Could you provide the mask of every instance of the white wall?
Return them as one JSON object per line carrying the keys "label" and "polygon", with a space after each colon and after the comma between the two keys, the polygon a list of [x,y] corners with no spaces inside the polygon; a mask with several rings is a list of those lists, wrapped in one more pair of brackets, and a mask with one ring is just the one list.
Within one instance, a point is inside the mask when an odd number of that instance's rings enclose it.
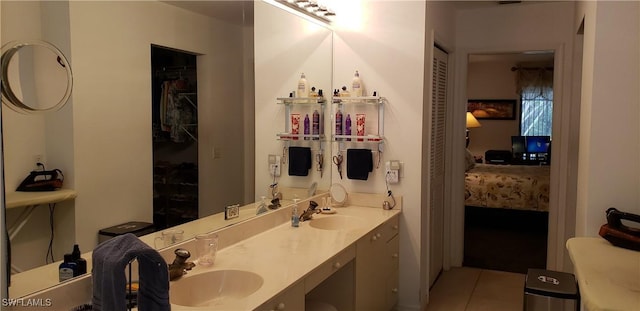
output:
{"label": "white wall", "polygon": [[[6,104],[2,105],[4,161],[10,165],[4,166],[6,187],[7,191],[13,191],[31,170],[36,169],[36,154],[40,156],[47,169],[59,168],[66,174],[64,182],[67,187],[73,187],[74,183],[72,119],[73,113],[73,102],[71,98],[65,107],[56,112],[46,115],[25,115],[8,108]],[[44,40],[55,45],[69,58],[70,54],[68,6],[66,2],[3,1],[2,44],[15,40]],[[50,237],[49,226],[49,209],[45,206],[34,210],[30,219],[12,241],[14,264],[20,269],[26,269],[44,264]],[[62,202],[57,204],[54,221],[58,225],[55,230],[53,252],[58,254],[71,250],[69,243],[74,234],[73,221],[73,202]],[[7,224],[16,224],[19,216],[24,211],[23,207],[7,210]],[[39,256],[33,256],[34,249],[38,251]]]}
{"label": "white wall", "polygon": [[[131,220],[151,221],[152,203],[152,170],[150,56],[151,44],[180,49],[198,54],[199,187],[200,215],[207,215],[220,210],[226,205],[242,200],[243,181],[242,160],[243,123],[238,121],[243,117],[242,92],[242,71],[237,69],[242,65],[242,28],[158,2],[70,2],[73,64],[77,83],[74,90],[75,109],[74,114],[76,185],[79,194],[76,200],[76,217],[77,241],[89,248],[97,243],[97,230]],[[217,148],[220,157],[213,160],[212,149]]]}
{"label": "white wall", "polygon": [[[388,103],[385,107],[384,150],[380,168],[374,170],[367,181],[341,180],[333,167],[331,179],[344,185],[348,191],[371,193],[386,193],[384,178],[384,161],[397,160],[404,162],[404,175],[399,184],[389,186],[395,195],[403,195],[403,210],[400,223],[400,273],[399,310],[416,310],[420,309],[421,275],[428,272],[421,267],[421,249],[422,239],[427,237],[420,232],[424,227],[421,221],[421,183],[422,151],[421,142],[423,109],[425,62],[425,2],[411,1],[396,2],[378,1],[362,1],[360,6],[352,6],[348,11],[336,9],[338,20],[335,24],[334,49],[334,88],[350,83],[355,70],[359,70],[360,76],[369,93],[375,90],[381,96],[386,97]],[[368,146],[374,150],[376,146]]]}
{"label": "white wall", "polygon": [[637,160],[640,149],[640,126],[637,121],[640,111],[639,105],[640,99],[640,56],[640,4],[636,2],[580,2],[577,11],[578,18],[584,16],[584,48],[582,82],[582,95],[580,151],[578,178],[578,190],[576,218],[576,236],[597,236],[600,226],[606,222],[604,211],[611,206],[624,211],[640,214],[640,198],[638,192],[640,181],[640,165]]}
{"label": "white wall", "polygon": [[[548,268],[562,269],[565,254],[564,241],[574,233],[565,231],[565,223],[573,223],[572,219],[564,219],[565,209],[571,210],[575,208],[566,195],[575,185],[575,176],[568,175],[569,168],[577,162],[577,151],[566,148],[573,138],[572,131],[577,125],[573,124],[568,109],[573,106],[571,82],[572,63],[571,59],[575,30],[573,26],[574,3],[569,2],[505,5],[489,8],[461,10],[457,17],[457,57],[455,107],[453,127],[464,129],[464,113],[466,109],[466,73],[467,54],[506,52],[515,52],[531,50],[555,50],[554,88],[557,92],[554,101],[554,157],[559,161],[553,161],[551,167],[550,231],[548,261]],[[454,265],[462,265],[463,209],[464,205],[462,192],[464,188],[463,151],[461,146],[452,156],[462,164],[452,169],[452,175],[461,177],[452,184],[452,256]],[[456,141],[464,141],[464,131],[461,130],[451,137]]]}
{"label": "white wall", "polygon": [[[467,84],[467,95],[469,99],[516,99],[520,98],[516,92],[516,72],[511,71],[511,67],[517,65],[511,62],[477,62],[469,63],[468,67]],[[479,120],[481,127],[477,128],[471,128],[469,133],[470,141],[468,148],[474,155],[480,156],[484,156],[486,150],[511,150],[511,136],[519,135],[519,100],[515,106],[516,120]]]}

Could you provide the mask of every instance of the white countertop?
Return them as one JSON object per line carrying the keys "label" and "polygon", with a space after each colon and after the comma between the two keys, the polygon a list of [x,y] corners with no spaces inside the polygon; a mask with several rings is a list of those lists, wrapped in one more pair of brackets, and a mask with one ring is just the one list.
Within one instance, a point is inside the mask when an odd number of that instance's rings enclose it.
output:
{"label": "white countertop", "polygon": [[614,246],[604,239],[599,237],[579,237],[569,239],[566,245],[573,263],[581,295],[581,299],[586,310],[592,311],[605,310],[620,310],[629,311],[640,310],[640,252]]}
{"label": "white countertop", "polygon": [[[186,274],[182,279],[186,279],[197,274],[213,270],[242,270],[254,272],[264,279],[263,285],[254,293],[247,297],[235,302],[231,305],[215,305],[221,309],[238,310],[252,310],[266,302],[306,276],[315,269],[371,231],[392,217],[400,213],[400,209],[386,210],[378,208],[355,206],[337,208],[338,213],[331,215],[320,214],[314,215],[314,219],[344,215],[357,217],[361,219],[355,227],[338,230],[329,230],[317,229],[310,226],[313,221],[301,222],[298,228],[291,227],[290,223],[286,223],[230,246],[219,251],[213,267],[201,267],[197,266]],[[172,305],[172,310],[210,310],[212,307],[205,307],[197,308]],[[177,284],[180,280],[173,282]]]}

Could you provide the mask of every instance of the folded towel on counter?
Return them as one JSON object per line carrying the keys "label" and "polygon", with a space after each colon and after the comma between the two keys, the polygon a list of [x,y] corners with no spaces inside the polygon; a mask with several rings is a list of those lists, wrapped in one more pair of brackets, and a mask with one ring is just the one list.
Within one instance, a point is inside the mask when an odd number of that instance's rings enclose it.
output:
{"label": "folded towel on counter", "polygon": [[312,166],[311,153],[311,149],[308,147],[289,147],[289,159],[288,174],[291,176],[307,176]]}
{"label": "folded towel on counter", "polygon": [[93,291],[92,302],[93,310],[104,311],[127,311],[125,268],[133,259],[137,259],[139,272],[138,311],[171,311],[169,300],[169,284],[168,267],[165,261],[159,253],[132,234],[128,233],[113,238],[98,245],[93,251],[92,260],[93,265],[92,272]]}
{"label": "folded towel on counter", "polygon": [[369,172],[372,172],[373,168],[373,160],[372,151],[369,149],[347,149],[347,177],[350,179],[363,180],[367,180]]}

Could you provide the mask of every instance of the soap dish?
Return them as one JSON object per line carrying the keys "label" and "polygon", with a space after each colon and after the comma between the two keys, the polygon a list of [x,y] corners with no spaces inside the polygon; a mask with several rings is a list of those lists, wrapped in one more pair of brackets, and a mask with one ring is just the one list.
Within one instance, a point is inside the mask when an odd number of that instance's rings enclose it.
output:
{"label": "soap dish", "polygon": [[335,214],[337,211],[336,210],[329,207],[325,207],[321,209],[321,213],[324,214]]}

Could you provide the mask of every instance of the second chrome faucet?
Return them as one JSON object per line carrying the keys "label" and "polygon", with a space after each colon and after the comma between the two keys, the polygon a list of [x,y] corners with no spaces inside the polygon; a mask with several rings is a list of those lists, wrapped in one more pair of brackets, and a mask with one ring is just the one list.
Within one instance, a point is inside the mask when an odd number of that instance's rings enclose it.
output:
{"label": "second chrome faucet", "polygon": [[173,262],[168,265],[170,282],[171,281],[175,280],[181,277],[185,274],[187,270],[191,270],[195,265],[195,263],[186,261],[191,255],[189,251],[185,249],[179,248],[174,251],[176,256]]}
{"label": "second chrome faucet", "polygon": [[318,205],[315,201],[311,201],[309,202],[309,206],[300,216],[300,221],[304,221],[311,220],[313,216],[313,214],[321,213],[321,209],[317,209]]}

